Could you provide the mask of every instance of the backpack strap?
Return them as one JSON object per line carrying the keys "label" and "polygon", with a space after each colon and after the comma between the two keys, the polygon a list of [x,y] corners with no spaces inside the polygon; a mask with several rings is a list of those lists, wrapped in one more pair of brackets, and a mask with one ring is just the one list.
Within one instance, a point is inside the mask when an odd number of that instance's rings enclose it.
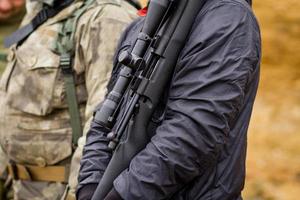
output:
{"label": "backpack strap", "polygon": [[57,14],[62,10],[71,4],[74,0],[66,0],[64,1],[58,1],[61,3],[57,4],[56,4],[52,7],[46,6],[34,17],[30,23],[19,29],[6,38],[5,37],[4,44],[7,49],[8,48],[14,44],[17,44],[25,39],[35,30],[41,25],[49,19]]}
{"label": "backpack strap", "polygon": [[[74,77],[74,72],[72,62],[75,52],[75,41],[74,41],[77,24],[80,17],[90,8],[92,4],[95,0],[86,0],[81,6],[81,7],[74,12],[72,16],[71,16],[63,22],[60,30],[58,36],[55,46],[55,51],[60,54],[60,66],[64,77],[64,81],[66,92],[68,108],[70,117],[70,121],[72,129],[72,141],[74,146],[77,146],[78,139],[82,136],[82,125],[80,116],[80,112],[77,98],[76,93],[76,87]],[[118,0],[114,3],[110,1],[102,0],[97,4],[114,4],[119,5]]]}
{"label": "backpack strap", "polygon": [[72,142],[75,148],[77,146],[77,142],[80,137],[82,134],[82,127],[81,123],[80,112],[77,98],[76,93],[76,89],[73,70],[72,65],[72,54],[71,54],[67,52],[65,53],[60,55],[60,67],[63,74],[67,100],[68,107],[70,118],[70,122],[72,130]]}
{"label": "backpack strap", "polygon": [[56,43],[56,50],[60,55],[60,67],[64,78],[64,82],[66,93],[68,107],[70,118],[70,122],[72,130],[72,142],[75,148],[77,146],[78,140],[82,134],[82,126],[79,107],[76,92],[76,86],[74,76],[73,65],[72,61],[74,56],[74,44],[75,46],[74,36],[76,29],[77,23],[79,18],[94,0],[89,0],[84,2],[80,8],[76,10],[74,14],[64,21],[61,27]]}

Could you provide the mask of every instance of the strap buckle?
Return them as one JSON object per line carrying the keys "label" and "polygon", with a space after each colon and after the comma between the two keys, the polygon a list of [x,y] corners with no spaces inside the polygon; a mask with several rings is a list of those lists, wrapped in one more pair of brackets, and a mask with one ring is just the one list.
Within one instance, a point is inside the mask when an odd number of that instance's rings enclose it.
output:
{"label": "strap buckle", "polygon": [[62,54],[60,57],[60,67],[63,73],[66,74],[72,74],[73,72],[73,70],[71,66],[71,55],[68,53],[64,53],[66,54]]}
{"label": "strap buckle", "polygon": [[31,23],[33,26],[34,27],[40,26],[39,25],[44,23],[49,18],[49,14],[48,9],[44,9],[40,11],[32,21]]}
{"label": "strap buckle", "polygon": [[48,13],[48,9],[45,9],[41,11],[38,16],[38,20],[40,20],[40,22],[45,22],[49,17]]}

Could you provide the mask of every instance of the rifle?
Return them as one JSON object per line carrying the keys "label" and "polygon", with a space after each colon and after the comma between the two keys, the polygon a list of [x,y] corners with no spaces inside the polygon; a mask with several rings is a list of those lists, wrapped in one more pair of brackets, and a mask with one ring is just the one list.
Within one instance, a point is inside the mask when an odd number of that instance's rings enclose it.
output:
{"label": "rifle", "polygon": [[[185,43],[197,15],[204,4],[205,0],[151,0],[149,5],[148,12],[141,30],[131,52],[125,51],[119,54],[118,60],[122,65],[118,78],[113,88],[106,98],[103,102],[102,106],[95,116],[94,121],[100,124],[109,132],[108,136],[110,139],[109,148],[113,151],[113,155],[93,196],[92,200],[103,200],[113,186],[113,182],[118,175],[129,166],[131,159],[146,146],[150,139],[147,133],[147,126],[163,92],[165,87],[171,79],[178,57]],[[129,101],[125,101],[125,97],[129,97]]]}

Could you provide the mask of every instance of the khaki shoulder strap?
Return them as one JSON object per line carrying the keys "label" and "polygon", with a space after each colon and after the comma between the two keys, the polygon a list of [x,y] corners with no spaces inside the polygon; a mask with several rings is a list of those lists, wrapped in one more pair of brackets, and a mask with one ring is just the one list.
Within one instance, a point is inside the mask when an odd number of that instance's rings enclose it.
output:
{"label": "khaki shoulder strap", "polygon": [[72,130],[72,144],[76,147],[78,143],[78,139],[82,136],[82,125],[77,97],[76,94],[76,87],[74,77],[74,73],[72,63],[72,59],[74,56],[74,47],[75,43],[74,40],[74,36],[76,29],[77,23],[79,18],[88,8],[95,0],[88,0],[70,17],[62,24],[60,32],[57,39],[56,45],[56,49],[60,54],[60,67],[63,74],[66,93],[68,107],[70,118],[70,122]]}
{"label": "khaki shoulder strap", "polygon": [[[56,43],[55,51],[61,55],[60,60],[60,65],[62,72],[64,76],[64,82],[67,96],[67,100],[70,117],[70,121],[72,129],[72,137],[73,145],[77,146],[78,139],[82,136],[82,125],[80,115],[79,107],[76,94],[76,90],[74,78],[74,74],[72,64],[72,60],[74,56],[75,43],[74,38],[75,40],[75,34],[77,25],[80,18],[88,9],[92,7],[93,4],[96,0],[86,0],[79,9],[76,10],[72,16],[65,20],[62,24]],[[96,5],[109,4],[120,5],[120,0],[97,0],[97,1]]]}

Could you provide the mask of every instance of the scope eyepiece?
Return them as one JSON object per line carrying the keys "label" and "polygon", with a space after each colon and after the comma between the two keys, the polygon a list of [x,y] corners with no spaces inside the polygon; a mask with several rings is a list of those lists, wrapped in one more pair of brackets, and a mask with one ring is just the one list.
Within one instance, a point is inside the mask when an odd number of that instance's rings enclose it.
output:
{"label": "scope eyepiece", "polygon": [[142,58],[139,57],[135,55],[128,52],[129,51],[124,51],[122,52],[121,52],[118,58],[118,61],[122,64],[133,69],[136,69],[142,62]]}

